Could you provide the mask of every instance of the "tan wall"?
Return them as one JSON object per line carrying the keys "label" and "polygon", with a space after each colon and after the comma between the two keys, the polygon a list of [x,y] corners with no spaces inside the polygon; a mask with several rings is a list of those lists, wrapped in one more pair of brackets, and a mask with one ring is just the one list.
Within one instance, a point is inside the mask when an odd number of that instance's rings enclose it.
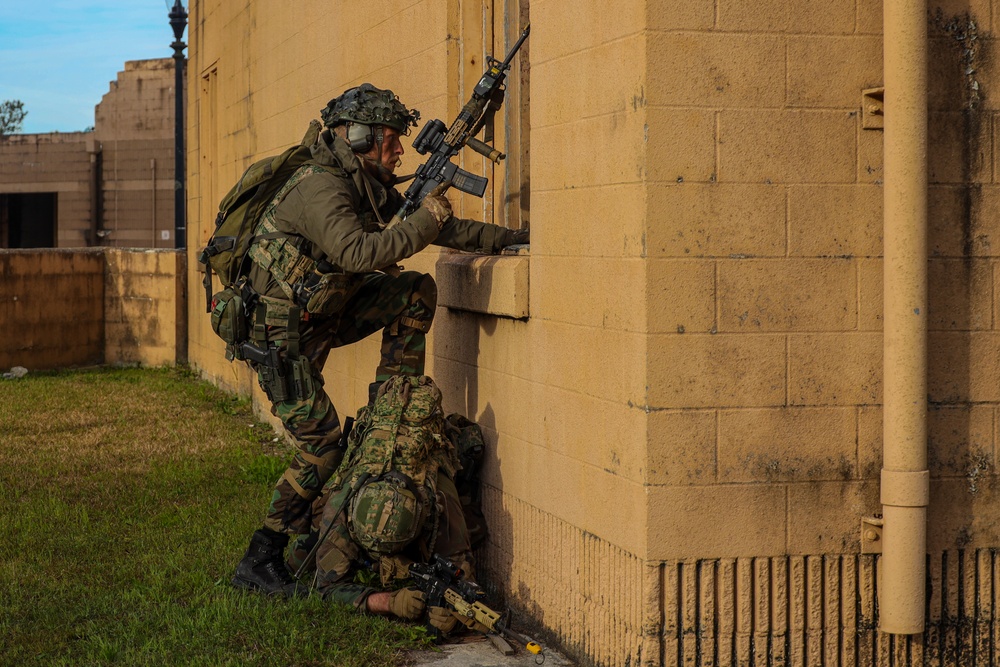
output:
{"label": "tan wall", "polygon": [[[534,2],[530,5],[530,257],[467,261],[429,249],[405,265],[435,273],[443,294],[431,338],[429,372],[442,384],[448,405],[483,423],[493,448],[485,470],[485,505],[494,534],[480,558],[484,573],[583,662],[603,665],[696,664],[695,652],[713,664],[804,664],[803,654],[817,664],[870,664],[905,646],[873,633],[873,557],[859,556],[860,517],[877,512],[881,463],[882,133],[861,128],[861,90],[882,85],[881,3],[874,0],[661,2]],[[978,586],[993,581],[988,549],[1000,545],[994,503],[1000,371],[996,329],[996,107],[992,53],[998,1],[933,3],[931,95],[931,498],[929,544],[936,583],[976,570]],[[218,200],[248,163],[294,142],[328,99],[361,80],[392,89],[429,118],[451,119],[481,69],[485,2],[382,2],[326,14],[323,3],[303,2],[294,17],[262,3],[238,8],[218,0],[192,1],[189,174],[192,247],[207,241]],[[324,372],[340,413],[351,415],[362,401],[378,357],[375,342],[333,353]],[[223,385],[261,397],[248,373],[225,362],[195,289],[191,303],[191,363]],[[991,622],[985,597],[959,621],[952,597],[972,590],[965,584],[932,597],[931,631],[914,639],[911,657],[962,623]],[[493,204],[458,200],[465,215],[503,218]],[[974,20],[976,40],[956,40],[969,23],[950,19],[968,10]],[[395,49],[381,48],[385,26],[394,26]],[[483,315],[482,311],[516,313],[527,307],[528,319]],[[527,295],[517,276],[527,261]],[[191,287],[201,283],[189,254]],[[420,163],[410,151],[403,172]],[[967,109],[975,81],[980,100]]]}
{"label": "tan wall", "polygon": [[134,251],[92,249],[60,250],[0,250],[0,331],[0,369],[6,371],[15,366],[23,366],[31,371],[106,363],[110,364],[171,365],[185,361],[186,343],[184,256],[178,251]]}
{"label": "tan wall", "polygon": [[91,218],[91,179],[93,143],[91,133],[74,132],[16,135],[10,135],[0,139],[0,194],[39,193],[57,193],[57,226],[56,243],[58,247],[70,247],[85,246]]}
{"label": "tan wall", "polygon": [[[174,87],[175,77],[173,59],[128,61],[96,108],[94,131],[87,132],[11,135],[0,140],[0,193],[57,193],[57,247],[81,247],[91,245],[174,248],[174,143]],[[100,188],[99,221],[94,225],[96,187]],[[98,169],[101,175],[99,187],[95,180]],[[99,231],[95,241],[91,227]]]}
{"label": "tan wall", "polygon": [[104,246],[174,248],[174,210],[175,78],[174,61],[168,58],[127,62],[96,108],[94,136],[103,151],[103,211],[100,227],[110,233],[101,241]]}
{"label": "tan wall", "polygon": [[101,363],[104,355],[104,335],[103,314],[105,295],[103,254],[99,251],[60,251],[48,250],[0,250],[0,330],[0,369],[5,372],[15,365],[34,370]]}

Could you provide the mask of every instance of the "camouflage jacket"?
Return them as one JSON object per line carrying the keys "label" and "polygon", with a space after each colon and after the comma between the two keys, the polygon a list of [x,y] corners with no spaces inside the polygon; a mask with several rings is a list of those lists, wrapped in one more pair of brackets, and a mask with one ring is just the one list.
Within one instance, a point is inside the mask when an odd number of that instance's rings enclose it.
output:
{"label": "camouflage jacket", "polygon": [[[334,169],[309,176],[294,186],[274,210],[274,223],[279,231],[302,237],[309,242],[304,249],[315,260],[326,260],[348,274],[370,273],[410,257],[430,244],[461,250],[495,253],[511,242],[511,230],[495,225],[453,217],[440,231],[428,212],[421,208],[390,229],[378,231],[376,214],[366,190],[366,180],[382,218],[387,223],[402,204],[402,195],[393,188],[388,188],[367,175],[345,141],[328,131],[322,131],[311,149],[313,163]],[[251,261],[249,272],[251,284],[258,293],[281,299],[286,297],[269,272]]]}

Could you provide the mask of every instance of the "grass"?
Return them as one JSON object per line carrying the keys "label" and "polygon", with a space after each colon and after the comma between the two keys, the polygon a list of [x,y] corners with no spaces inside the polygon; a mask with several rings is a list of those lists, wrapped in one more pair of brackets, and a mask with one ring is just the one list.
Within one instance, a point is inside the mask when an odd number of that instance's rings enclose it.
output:
{"label": "grass", "polygon": [[220,665],[384,666],[404,663],[404,651],[427,646],[422,628],[362,615],[312,596],[302,600],[277,600],[237,592],[228,583],[253,531],[261,522],[273,485],[292,455],[284,442],[275,443],[272,428],[255,420],[247,403],[223,393],[182,369],[104,369],[29,375],[19,380],[0,380],[0,663],[24,665]]}

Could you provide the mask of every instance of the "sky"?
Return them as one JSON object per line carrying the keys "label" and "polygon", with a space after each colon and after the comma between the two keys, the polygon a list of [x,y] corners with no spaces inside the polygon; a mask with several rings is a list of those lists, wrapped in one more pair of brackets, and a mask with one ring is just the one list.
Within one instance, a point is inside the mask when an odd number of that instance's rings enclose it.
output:
{"label": "sky", "polygon": [[[21,100],[27,112],[21,131],[25,133],[66,132],[81,131],[94,126],[94,109],[128,60],[172,57],[174,38],[168,15],[174,0],[0,0],[0,101]],[[186,29],[181,41],[188,42]]]}

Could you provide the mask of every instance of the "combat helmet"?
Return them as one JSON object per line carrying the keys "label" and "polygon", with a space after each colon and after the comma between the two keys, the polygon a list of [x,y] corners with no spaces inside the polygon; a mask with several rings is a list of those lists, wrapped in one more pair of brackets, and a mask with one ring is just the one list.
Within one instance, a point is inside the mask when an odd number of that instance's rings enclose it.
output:
{"label": "combat helmet", "polygon": [[358,86],[347,90],[339,96],[329,101],[321,113],[322,119],[326,127],[331,128],[344,123],[356,123],[366,125],[382,125],[392,128],[402,135],[409,134],[409,127],[415,127],[420,117],[419,111],[407,109],[392,91],[380,89],[369,83],[364,83]]}
{"label": "combat helmet", "polygon": [[388,556],[400,552],[420,534],[430,509],[422,494],[418,491],[410,478],[397,471],[391,471],[364,485],[350,501],[348,525],[352,538],[372,556]]}

